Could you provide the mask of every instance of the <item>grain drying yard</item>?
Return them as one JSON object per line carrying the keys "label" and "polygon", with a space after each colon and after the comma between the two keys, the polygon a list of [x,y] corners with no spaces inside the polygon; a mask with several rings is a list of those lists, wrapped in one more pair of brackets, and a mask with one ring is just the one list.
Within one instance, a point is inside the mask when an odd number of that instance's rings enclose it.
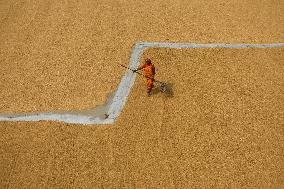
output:
{"label": "grain drying yard", "polygon": [[[119,0],[112,1],[68,0],[64,1],[44,0],[1,0],[0,5],[0,183],[0,188],[284,188],[283,172],[284,80],[284,2],[269,0],[212,1],[198,0],[129,1]],[[148,56],[156,66],[157,79],[167,82],[170,93],[161,93],[155,88],[151,97],[147,97],[145,90],[145,79],[134,74],[118,65],[122,64],[128,66],[138,65]],[[101,120],[113,120],[109,122],[89,122],[85,124],[80,123],[81,116],[93,116],[98,113]],[[66,113],[80,116],[72,117],[73,123],[49,119],[55,114],[60,117]],[[121,94],[121,106],[111,106],[105,109],[106,104],[118,101],[117,94]],[[209,48],[192,48],[197,45],[213,46]],[[102,116],[110,111],[115,112],[107,118]],[[51,116],[44,120],[40,120],[39,116]],[[121,107],[118,114],[117,107]]]}

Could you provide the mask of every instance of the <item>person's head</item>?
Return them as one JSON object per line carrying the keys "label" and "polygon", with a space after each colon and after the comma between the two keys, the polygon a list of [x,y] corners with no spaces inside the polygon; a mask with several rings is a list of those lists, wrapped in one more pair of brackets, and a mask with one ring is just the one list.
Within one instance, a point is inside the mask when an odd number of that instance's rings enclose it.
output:
{"label": "person's head", "polygon": [[145,61],[146,64],[152,64],[151,60],[148,58],[146,58]]}

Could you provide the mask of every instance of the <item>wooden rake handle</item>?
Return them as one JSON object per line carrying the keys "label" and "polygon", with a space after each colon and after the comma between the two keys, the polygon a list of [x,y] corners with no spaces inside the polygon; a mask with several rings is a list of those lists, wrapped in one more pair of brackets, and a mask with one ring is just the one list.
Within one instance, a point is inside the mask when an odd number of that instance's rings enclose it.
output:
{"label": "wooden rake handle", "polygon": [[[119,65],[134,72],[135,73],[136,73],[146,78],[151,79],[153,78],[148,77],[143,74],[132,69],[128,67],[121,64]],[[159,80],[154,79],[154,82],[157,82],[161,84],[165,84],[165,82],[157,81]]]}

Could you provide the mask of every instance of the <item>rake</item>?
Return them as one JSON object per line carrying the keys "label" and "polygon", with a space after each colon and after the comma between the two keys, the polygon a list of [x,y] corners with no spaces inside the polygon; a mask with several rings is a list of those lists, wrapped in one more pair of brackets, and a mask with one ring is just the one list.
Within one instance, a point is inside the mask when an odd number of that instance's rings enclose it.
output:
{"label": "rake", "polygon": [[[160,91],[164,93],[165,92],[167,91],[167,84],[164,82],[154,79],[154,83],[155,82],[160,84]],[[135,72],[136,71],[128,67],[121,64],[119,65],[130,70],[135,73],[136,73],[146,78],[151,79],[153,78],[148,77],[141,73],[137,71]]]}

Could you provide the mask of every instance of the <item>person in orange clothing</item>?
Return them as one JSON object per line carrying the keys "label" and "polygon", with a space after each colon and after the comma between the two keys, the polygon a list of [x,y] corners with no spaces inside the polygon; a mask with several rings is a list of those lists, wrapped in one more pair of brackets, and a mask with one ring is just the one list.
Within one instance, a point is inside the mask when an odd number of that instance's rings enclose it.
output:
{"label": "person in orange clothing", "polygon": [[144,75],[147,79],[146,82],[147,88],[147,92],[148,96],[150,96],[152,89],[154,86],[155,67],[152,63],[152,62],[148,57],[147,59],[146,57],[145,62],[142,66],[138,67],[139,68],[133,71],[136,72],[139,70],[143,69]]}

